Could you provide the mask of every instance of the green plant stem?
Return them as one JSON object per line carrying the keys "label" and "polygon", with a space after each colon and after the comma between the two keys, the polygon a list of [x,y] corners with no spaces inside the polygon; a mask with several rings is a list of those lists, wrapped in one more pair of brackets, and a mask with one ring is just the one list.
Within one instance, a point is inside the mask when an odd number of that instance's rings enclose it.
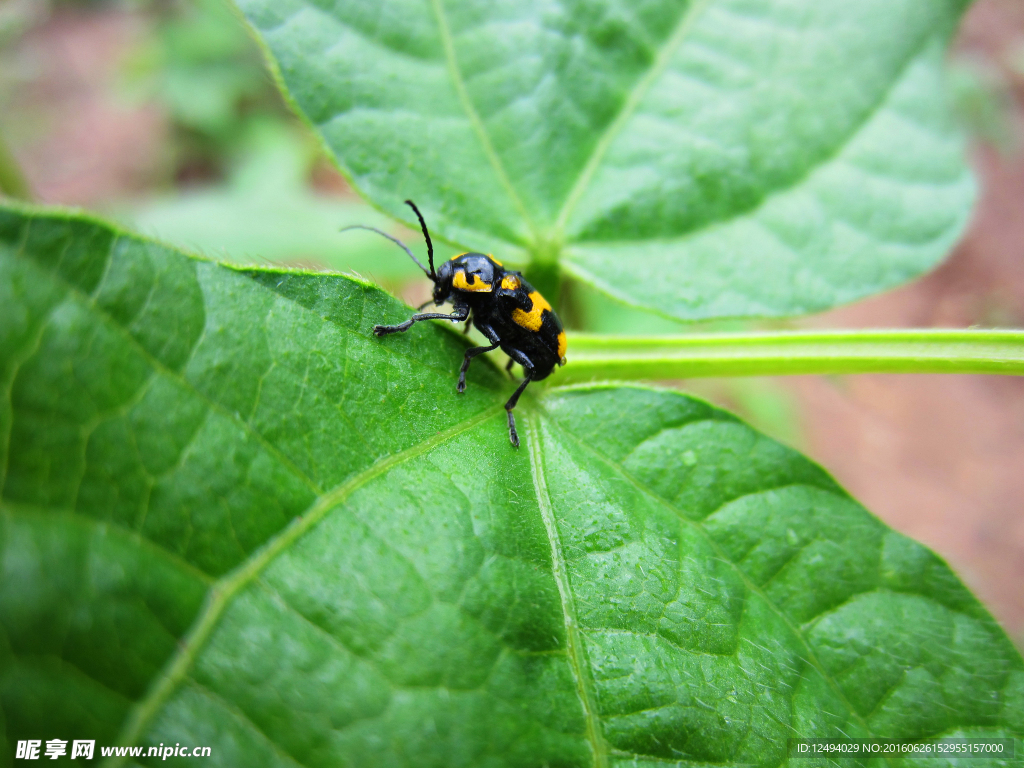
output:
{"label": "green plant stem", "polygon": [[666,379],[715,376],[871,373],[956,373],[1024,375],[1024,330],[923,330],[797,331],[657,337],[627,337],[578,334],[569,337],[568,364],[556,372],[551,381],[558,384],[606,379]]}
{"label": "green plant stem", "polygon": [[30,187],[16,160],[1,136],[0,137],[0,195],[5,195],[12,198],[28,201],[32,199]]}

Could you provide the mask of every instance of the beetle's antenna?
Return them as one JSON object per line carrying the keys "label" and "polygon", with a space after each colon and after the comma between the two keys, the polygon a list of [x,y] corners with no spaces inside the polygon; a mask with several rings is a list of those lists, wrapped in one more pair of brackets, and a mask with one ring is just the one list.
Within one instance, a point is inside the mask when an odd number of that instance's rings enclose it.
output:
{"label": "beetle's antenna", "polygon": [[[386,238],[401,247],[429,278],[436,282],[437,280],[436,275],[432,274],[432,270],[428,271],[405,244],[397,238],[371,226],[356,224],[341,228],[339,231],[342,232],[354,229],[362,229],[374,232]],[[431,268],[433,266],[431,258]]]}
{"label": "beetle's antenna", "polygon": [[420,223],[422,231],[426,241],[428,249],[428,257],[430,268],[429,276],[436,284],[437,278],[433,261],[433,251],[431,239],[424,219],[417,207],[412,201],[407,199],[405,203],[409,205],[415,213]]}

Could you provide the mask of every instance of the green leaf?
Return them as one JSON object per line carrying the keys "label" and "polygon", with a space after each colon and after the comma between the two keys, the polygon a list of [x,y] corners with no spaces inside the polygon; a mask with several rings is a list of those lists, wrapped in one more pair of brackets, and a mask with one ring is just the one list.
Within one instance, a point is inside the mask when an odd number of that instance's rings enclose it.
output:
{"label": "green leaf", "polygon": [[608,766],[687,762],[778,765],[792,736],[1024,736],[1024,663],[998,626],[934,554],[880,524],[811,462],[707,404],[674,392],[614,385],[529,391],[517,410],[524,448],[510,447],[502,404],[515,386],[486,361],[474,363],[464,396],[453,387],[466,341],[441,325],[423,324],[404,335],[375,339],[371,326],[405,317],[411,311],[370,285],[341,276],[217,266],[84,217],[17,209],[0,213],[0,368],[5,394],[0,419],[5,454],[0,523],[0,694],[9,756],[18,738],[95,738],[98,743],[210,745],[212,765]]}
{"label": "green leaf", "polygon": [[927,271],[943,256],[963,229],[974,190],[949,113],[940,81],[945,47],[965,0],[866,0],[854,3],[822,3],[815,0],[656,0],[633,8],[617,2],[480,4],[462,0],[395,0],[337,3],[302,0],[236,0],[267,48],[288,97],[324,138],[342,168],[373,203],[404,219],[403,198],[415,198],[438,234],[455,243],[541,266],[559,258],[566,272],[627,303],[681,319],[786,315],[819,310],[889,288]]}

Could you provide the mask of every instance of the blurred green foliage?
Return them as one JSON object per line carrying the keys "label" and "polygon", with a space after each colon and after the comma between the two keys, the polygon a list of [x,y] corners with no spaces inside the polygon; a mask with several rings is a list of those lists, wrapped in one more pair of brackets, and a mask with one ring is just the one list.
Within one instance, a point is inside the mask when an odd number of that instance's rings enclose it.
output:
{"label": "blurred green foliage", "polygon": [[408,233],[352,194],[323,194],[312,187],[311,175],[330,164],[318,140],[287,110],[266,71],[259,49],[224,0],[180,0],[149,5],[154,18],[152,33],[125,63],[125,83],[134,96],[159,103],[172,125],[174,173],[167,192],[119,208],[117,217],[141,231],[215,258],[236,263],[295,263],[356,273],[398,289],[405,280],[420,274],[414,265],[384,239],[365,231],[339,234],[340,227],[364,223],[408,237]]}
{"label": "blurred green foliage", "polygon": [[[423,279],[419,270],[396,246],[375,234],[364,230],[339,233],[341,227],[356,224],[373,226],[398,234],[426,256],[418,234],[399,229],[392,220],[354,197],[324,196],[308,187],[309,145],[296,132],[276,121],[252,121],[225,182],[153,199],[122,213],[121,217],[139,230],[215,258],[236,263],[276,263],[297,264],[353,272],[398,290],[409,279]],[[452,252],[442,246],[436,249],[441,258],[447,258]]]}
{"label": "blurred green foliage", "polygon": [[223,175],[245,136],[252,130],[252,124],[270,119],[283,123],[293,123],[264,68],[258,48],[223,0],[180,0],[170,3],[155,2],[150,6],[155,18],[153,33],[125,64],[128,82],[146,96],[156,100],[164,107],[174,129],[178,174],[199,173],[209,176]]}

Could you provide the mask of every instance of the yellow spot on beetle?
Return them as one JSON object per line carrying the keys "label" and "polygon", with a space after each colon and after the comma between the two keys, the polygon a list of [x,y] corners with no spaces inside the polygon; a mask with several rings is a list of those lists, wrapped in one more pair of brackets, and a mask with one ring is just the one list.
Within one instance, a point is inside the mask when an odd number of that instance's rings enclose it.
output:
{"label": "yellow spot on beetle", "polygon": [[515,275],[504,275],[501,282],[501,287],[506,290],[515,290],[519,289],[521,285],[521,281],[519,277]]}
{"label": "yellow spot on beetle", "polygon": [[458,269],[453,276],[453,287],[457,289],[472,292],[492,292],[493,288],[491,284],[484,281],[475,274],[469,274],[467,280],[467,273],[462,269]]}
{"label": "yellow spot on beetle", "polygon": [[492,261],[499,266],[503,266],[502,262],[501,262],[495,258],[494,258],[492,254],[487,254],[488,256],[491,260]]}
{"label": "yellow spot on beetle", "polygon": [[567,348],[567,338],[565,332],[563,331],[558,334],[557,341],[558,345],[557,350],[558,356],[560,360],[564,360],[565,355]]}
{"label": "yellow spot on beetle", "polygon": [[552,311],[551,306],[538,291],[533,291],[528,295],[532,301],[532,307],[529,312],[524,311],[518,308],[514,309],[512,315],[515,323],[534,332],[539,331],[542,323],[542,314],[544,310]]}

